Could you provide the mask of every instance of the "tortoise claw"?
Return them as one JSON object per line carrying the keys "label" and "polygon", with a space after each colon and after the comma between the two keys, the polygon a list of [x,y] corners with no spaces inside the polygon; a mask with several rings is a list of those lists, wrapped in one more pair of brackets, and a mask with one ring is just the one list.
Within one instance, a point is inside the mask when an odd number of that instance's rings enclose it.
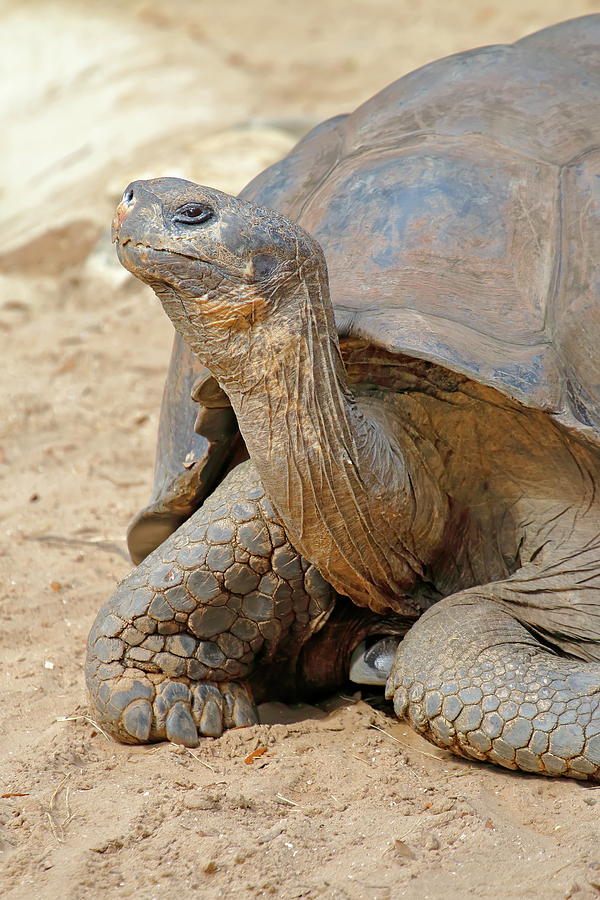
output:
{"label": "tortoise claw", "polygon": [[124,710],[122,718],[123,726],[127,733],[137,741],[144,742],[148,741],[152,725],[152,706],[148,700],[137,700],[132,703]]}
{"label": "tortoise claw", "polygon": [[93,699],[104,728],[119,740],[128,743],[143,743],[167,739],[174,743],[190,747],[196,747],[202,737],[219,737],[228,728],[257,724],[258,717],[249,688],[244,683],[230,682],[211,683],[168,680],[154,684],[145,672],[129,669],[125,675],[101,682]]}
{"label": "tortoise claw", "polygon": [[167,737],[171,742],[189,747],[194,747],[198,745],[199,739],[198,731],[192,717],[190,709],[181,701],[177,701],[167,715],[165,728]]}

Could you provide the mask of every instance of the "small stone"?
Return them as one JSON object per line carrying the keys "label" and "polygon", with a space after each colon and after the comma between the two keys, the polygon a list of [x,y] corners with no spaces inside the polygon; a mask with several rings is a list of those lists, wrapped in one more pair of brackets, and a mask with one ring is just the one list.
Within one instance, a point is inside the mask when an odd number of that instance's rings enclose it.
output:
{"label": "small stone", "polygon": [[191,810],[199,809],[200,810],[213,810],[219,808],[219,799],[213,794],[200,791],[190,791],[184,796],[183,803],[184,807]]}
{"label": "small stone", "polygon": [[417,857],[411,847],[402,839],[396,839],[393,841],[392,848],[393,852],[398,861],[414,860]]}
{"label": "small stone", "polygon": [[262,835],[258,839],[258,844],[263,844],[269,842],[277,837],[284,832],[286,823],[285,819],[283,823],[280,822],[276,824],[269,829]]}

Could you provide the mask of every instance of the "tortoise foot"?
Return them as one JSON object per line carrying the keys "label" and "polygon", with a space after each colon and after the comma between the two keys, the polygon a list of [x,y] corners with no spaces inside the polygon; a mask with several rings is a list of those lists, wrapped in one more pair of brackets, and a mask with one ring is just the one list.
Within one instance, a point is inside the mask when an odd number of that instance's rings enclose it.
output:
{"label": "tortoise foot", "polygon": [[202,737],[219,737],[225,729],[256,724],[258,719],[250,690],[244,683],[229,683],[191,682],[187,679],[155,681],[142,670],[129,669],[126,673],[114,679],[109,678],[100,682],[94,697],[95,712],[102,722],[102,726],[118,740],[125,743],[144,743],[164,740],[190,747],[197,746]]}
{"label": "tortoise foot", "polygon": [[386,697],[393,698],[395,713],[406,720],[429,741],[462,757],[489,761],[505,768],[552,776],[562,775],[587,780],[600,781],[600,664],[566,659],[553,654],[493,601],[467,592],[447,599],[432,607],[413,627],[400,646],[386,687]]}
{"label": "tortoise foot", "polygon": [[256,722],[251,696],[243,684],[258,666],[269,666],[276,653],[287,658],[280,645],[286,642],[297,648],[325,620],[333,604],[333,592],[316,570],[293,549],[266,498],[252,465],[244,463],[231,473],[202,507],[136,568],[121,584],[96,617],[88,639],[86,678],[95,717],[119,740],[143,742],[167,739],[192,746],[200,735],[219,735],[224,728]]}

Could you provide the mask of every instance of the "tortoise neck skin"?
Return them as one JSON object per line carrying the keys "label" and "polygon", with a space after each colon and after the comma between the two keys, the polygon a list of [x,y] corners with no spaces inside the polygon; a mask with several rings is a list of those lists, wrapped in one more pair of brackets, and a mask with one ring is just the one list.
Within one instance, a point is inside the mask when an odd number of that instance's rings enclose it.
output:
{"label": "tortoise neck skin", "polygon": [[[153,287],[174,325],[227,392],[251,457],[296,549],[314,564],[338,592],[379,613],[399,608],[399,602],[423,575],[441,540],[446,514],[445,501],[431,472],[431,450],[428,440],[393,421],[398,410],[381,395],[359,406],[347,385],[328,288],[326,261],[317,242],[286,218],[212,190],[173,178],[131,184],[117,212],[113,231],[122,265]],[[196,225],[183,221],[193,215],[209,217]]]}

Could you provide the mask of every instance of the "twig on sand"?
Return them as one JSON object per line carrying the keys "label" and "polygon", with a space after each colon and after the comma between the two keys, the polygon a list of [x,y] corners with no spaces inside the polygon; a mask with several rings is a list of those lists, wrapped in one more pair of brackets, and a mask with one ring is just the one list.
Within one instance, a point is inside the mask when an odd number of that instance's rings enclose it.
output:
{"label": "twig on sand", "polygon": [[192,757],[212,772],[215,773],[215,769],[209,764],[202,759],[196,754],[188,747],[185,748]]}
{"label": "twig on sand", "polygon": [[280,793],[276,793],[276,798],[280,800],[280,801],[293,807],[298,807],[301,805],[296,802],[285,797],[281,794]]}
{"label": "twig on sand", "polygon": [[49,807],[46,813],[52,832],[56,840],[60,843],[65,843],[65,830],[73,817],[70,807],[69,798],[70,787],[67,785],[65,793],[65,809],[66,817],[62,822],[58,822],[55,817],[55,805],[59,794],[70,777],[68,772],[53,793],[50,800]]}
{"label": "twig on sand", "polygon": [[435,760],[438,761],[444,757],[435,756],[409,744],[399,739],[384,729],[374,724],[369,724],[368,727],[376,730],[384,734],[404,748],[421,754],[422,755]]}
{"label": "twig on sand", "polygon": [[91,546],[104,551],[119,554],[130,563],[130,557],[123,545],[117,540],[112,540],[105,538],[93,538],[85,539],[53,534],[30,534],[23,537],[27,540],[58,545]]}
{"label": "twig on sand", "polygon": [[72,721],[85,720],[94,726],[93,727],[107,739],[107,741],[112,742],[110,737],[97,722],[90,717],[86,715],[79,715],[75,716],[60,716],[55,719],[56,722],[65,722]]}

